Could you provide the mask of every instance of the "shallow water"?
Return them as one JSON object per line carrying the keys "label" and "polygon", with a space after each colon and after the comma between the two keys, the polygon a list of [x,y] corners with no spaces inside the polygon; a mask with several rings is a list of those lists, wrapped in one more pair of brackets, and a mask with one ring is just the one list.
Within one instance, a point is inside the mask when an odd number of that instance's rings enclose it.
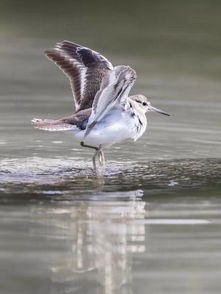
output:
{"label": "shallow water", "polygon": [[[49,3],[33,2],[22,6],[15,1],[1,1],[0,52],[2,63],[0,69],[1,85],[0,94],[0,292],[4,294],[49,293],[98,293],[102,294],[163,293],[220,293],[221,257],[221,197],[221,131],[220,36],[221,26],[219,1],[195,1],[190,4],[179,1],[159,1],[151,5],[145,1],[136,2],[120,1],[117,10],[112,1],[74,4],[68,1],[64,7],[54,0],[52,7]],[[171,118],[152,113],[148,114],[148,129],[144,136],[136,142],[126,141],[106,150],[107,166],[103,179],[96,179],[91,169],[91,151],[82,149],[72,136],[62,133],[49,133],[33,129],[29,121],[34,117],[47,118],[58,118],[71,113],[72,99],[66,78],[43,55],[43,51],[62,39],[69,39],[86,45],[100,51],[116,64],[128,64],[137,70],[138,78],[132,93],[142,93],[148,96],[153,105],[171,113]]]}

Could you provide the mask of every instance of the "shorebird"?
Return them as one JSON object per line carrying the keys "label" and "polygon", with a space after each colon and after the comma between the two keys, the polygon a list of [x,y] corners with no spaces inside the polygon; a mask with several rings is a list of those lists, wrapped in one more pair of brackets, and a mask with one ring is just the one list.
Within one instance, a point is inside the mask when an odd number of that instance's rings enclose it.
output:
{"label": "shorebird", "polygon": [[46,56],[56,64],[66,75],[70,80],[72,90],[75,104],[75,110],[72,115],[59,119],[54,120],[42,119],[33,119],[32,122],[35,127],[42,130],[51,131],[67,131],[72,133],[79,140],[81,146],[94,149],[95,153],[93,157],[93,168],[97,174],[97,158],[100,165],[104,167],[105,163],[103,148],[126,139],[130,138],[135,141],[142,136],[146,129],[147,125],[146,113],[152,111],[167,115],[169,114],[157,108],[153,107],[145,96],[141,95],[137,95],[129,96],[129,93],[136,79],[136,72],[129,66],[122,65],[114,66],[103,56],[99,53],[86,47],[67,41],[63,41],[56,44],[53,49],[45,51]]}

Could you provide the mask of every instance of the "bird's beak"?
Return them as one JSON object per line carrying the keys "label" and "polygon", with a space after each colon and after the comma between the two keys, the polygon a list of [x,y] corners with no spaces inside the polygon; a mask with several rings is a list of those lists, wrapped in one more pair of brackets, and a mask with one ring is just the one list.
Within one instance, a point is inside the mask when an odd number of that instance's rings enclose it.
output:
{"label": "bird's beak", "polygon": [[164,115],[170,116],[171,115],[165,112],[160,109],[156,108],[152,106],[149,106],[149,111],[156,112],[157,112]]}

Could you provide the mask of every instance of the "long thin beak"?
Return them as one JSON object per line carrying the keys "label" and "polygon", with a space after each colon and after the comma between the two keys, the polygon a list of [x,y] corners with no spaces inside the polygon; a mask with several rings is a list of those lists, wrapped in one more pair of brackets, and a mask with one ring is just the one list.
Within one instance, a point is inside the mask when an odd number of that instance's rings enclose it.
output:
{"label": "long thin beak", "polygon": [[152,106],[149,106],[149,111],[157,112],[164,115],[170,116],[170,114],[165,112],[160,109],[156,108]]}

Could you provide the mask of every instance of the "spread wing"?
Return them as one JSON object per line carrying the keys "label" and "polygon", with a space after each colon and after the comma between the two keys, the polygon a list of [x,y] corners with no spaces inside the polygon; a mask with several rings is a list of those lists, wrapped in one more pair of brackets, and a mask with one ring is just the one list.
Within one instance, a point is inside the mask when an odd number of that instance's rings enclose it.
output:
{"label": "spread wing", "polygon": [[76,126],[74,125],[63,122],[60,120],[55,120],[43,119],[35,118],[33,119],[32,120],[32,124],[33,124],[35,128],[42,130],[49,131],[70,131],[76,129]]}
{"label": "spread wing", "polygon": [[89,118],[86,131],[84,136],[86,137],[94,126],[95,126],[97,122],[101,120],[112,108],[117,107],[121,108],[126,109],[128,102],[128,96],[136,78],[136,74],[134,70],[128,66],[117,66],[111,71],[106,73],[102,81],[100,89],[97,93],[94,100],[92,107],[92,112]]}
{"label": "spread wing", "polygon": [[86,124],[87,126],[88,119],[91,113],[91,108],[79,111],[68,117],[65,117],[57,120],[41,119],[35,118],[32,120],[32,124],[33,124],[35,128],[48,131],[68,131],[80,129],[82,130],[86,129]]}
{"label": "spread wing", "polygon": [[66,75],[70,80],[72,90],[75,101],[75,105],[76,111],[84,109],[91,107],[95,96],[101,85],[101,82],[106,72],[114,68],[111,63],[103,56],[99,53],[88,48],[68,41],[63,41],[55,45],[57,46],[53,49],[45,51],[46,56],[56,64]]}

